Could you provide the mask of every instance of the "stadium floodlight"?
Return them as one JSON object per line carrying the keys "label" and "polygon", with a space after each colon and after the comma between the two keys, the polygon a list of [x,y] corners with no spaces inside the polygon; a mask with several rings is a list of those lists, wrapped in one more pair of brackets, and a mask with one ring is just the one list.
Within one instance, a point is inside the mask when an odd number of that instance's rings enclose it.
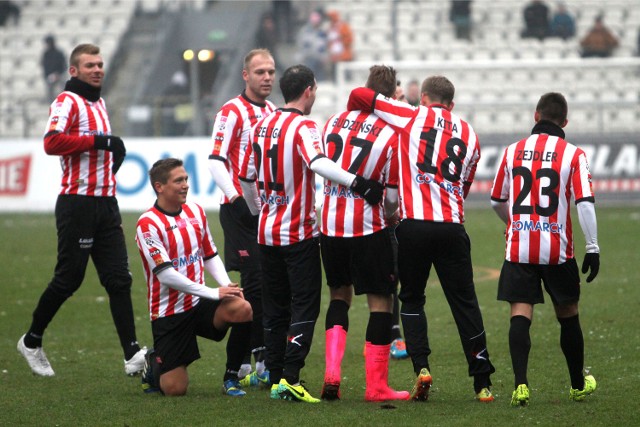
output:
{"label": "stadium floodlight", "polygon": [[201,62],[207,62],[212,61],[215,57],[215,51],[207,49],[203,49],[198,52],[198,60]]}
{"label": "stadium floodlight", "polygon": [[202,58],[207,58],[206,50],[200,50],[197,55],[193,49],[186,49],[183,53],[183,59],[189,63],[190,79],[190,95],[193,112],[191,122],[191,131],[194,136],[205,134],[200,105],[200,61],[204,62]]}

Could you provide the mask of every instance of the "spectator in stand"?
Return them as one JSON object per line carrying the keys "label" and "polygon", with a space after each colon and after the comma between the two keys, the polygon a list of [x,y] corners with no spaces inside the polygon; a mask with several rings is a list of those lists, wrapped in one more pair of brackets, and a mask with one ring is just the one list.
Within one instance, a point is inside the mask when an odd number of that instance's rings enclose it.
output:
{"label": "spectator in stand", "polygon": [[554,14],[550,26],[550,35],[554,37],[559,37],[565,40],[575,36],[575,21],[573,17],[569,12],[565,4],[563,3],[558,3],[558,8]]}
{"label": "spectator in stand", "polygon": [[52,101],[63,89],[65,80],[66,64],[65,54],[56,46],[54,36],[48,34],[44,40],[46,47],[41,59],[41,63],[46,84],[47,90],[46,94],[48,103]]}
{"label": "spectator in stand", "polygon": [[406,98],[404,94],[404,91],[401,85],[401,81],[399,80],[397,80],[396,85],[395,94],[394,96],[397,100],[406,102]]}
{"label": "spectator in stand", "polygon": [[420,104],[421,98],[421,91],[420,86],[417,80],[411,80],[407,85],[406,91],[405,95],[406,99],[405,101],[411,105],[416,107]]}
{"label": "spectator in stand", "polygon": [[328,47],[330,59],[332,66],[332,74],[335,80],[336,65],[338,62],[349,61],[353,61],[353,52],[352,48],[353,42],[353,34],[350,25],[340,17],[339,12],[335,10],[331,10],[326,13],[329,19],[330,25],[328,33]]}
{"label": "spectator in stand", "polygon": [[454,24],[456,33],[456,39],[462,39],[471,40],[471,27],[472,23],[471,18],[471,0],[451,0],[450,17],[449,15],[450,21]]}
{"label": "spectator in stand", "polygon": [[280,41],[279,32],[272,12],[269,11],[262,14],[260,26],[256,32],[255,37],[254,46],[257,48],[264,48],[271,52],[276,64],[276,69],[280,74],[284,71],[278,59],[278,46]]}
{"label": "spectator in stand", "polygon": [[292,29],[294,28],[294,11],[291,0],[272,0],[272,8],[276,31],[277,31],[279,40],[281,40],[285,43],[292,43],[293,39]]}
{"label": "spectator in stand", "polygon": [[191,116],[184,113],[184,105],[190,106],[189,87],[188,79],[184,71],[178,70],[173,74],[169,85],[163,93],[162,103],[163,113],[163,136],[184,136],[187,130]]}
{"label": "spectator in stand", "polygon": [[525,24],[525,28],[521,35],[524,38],[537,38],[542,40],[549,35],[549,9],[547,5],[540,0],[534,0],[525,7],[523,14]]}
{"label": "spectator in stand", "polygon": [[603,24],[603,15],[599,15],[595,18],[594,25],[580,42],[582,49],[581,55],[583,58],[590,57],[610,57],[619,44],[618,40],[608,28]]}
{"label": "spectator in stand", "polygon": [[0,1],[0,27],[8,23],[9,19],[13,19],[13,23],[17,26],[19,22],[20,18],[21,10],[19,6],[15,2],[11,1]]}
{"label": "spectator in stand", "polygon": [[327,45],[328,43],[327,34],[322,26],[323,20],[323,16],[321,12],[317,10],[310,13],[308,22],[301,29],[297,38],[297,46],[298,50],[297,54],[299,62],[309,67],[313,71],[317,81],[324,81],[327,77],[327,70],[328,58]]}

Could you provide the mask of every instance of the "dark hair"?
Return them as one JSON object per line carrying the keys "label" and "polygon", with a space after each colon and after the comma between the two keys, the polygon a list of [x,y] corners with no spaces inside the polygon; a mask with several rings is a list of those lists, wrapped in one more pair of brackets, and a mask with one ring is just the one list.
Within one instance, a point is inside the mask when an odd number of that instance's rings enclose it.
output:
{"label": "dark hair", "polygon": [[554,92],[550,92],[541,96],[541,97],[536,106],[536,111],[539,115],[541,120],[548,120],[561,126],[565,123],[568,112],[568,105],[566,99],[561,93]]}
{"label": "dark hair", "polygon": [[370,72],[365,86],[368,88],[380,93],[387,97],[392,97],[395,95],[396,87],[400,85],[400,83],[396,78],[397,73],[394,67],[382,65],[375,65],[370,68]]}
{"label": "dark hair", "polygon": [[176,168],[183,166],[183,161],[179,159],[175,158],[167,158],[156,161],[151,168],[148,173],[151,185],[155,193],[155,188],[154,183],[159,182],[162,184],[166,184],[169,178],[171,171]]}
{"label": "dark hair", "polygon": [[70,55],[70,62],[69,60],[70,65],[77,67],[79,66],[79,57],[83,54],[96,55],[100,54],[100,47],[96,45],[92,44],[81,44],[76,46],[73,50]]}
{"label": "dark hair", "polygon": [[424,80],[422,84],[421,92],[427,94],[431,102],[444,104],[446,105],[452,103],[455,93],[455,87],[449,79],[443,76],[431,76]]}
{"label": "dark hair", "polygon": [[286,69],[279,81],[280,88],[285,102],[286,103],[299,99],[302,95],[307,87],[315,87],[315,77],[313,71],[308,67],[299,63]]}

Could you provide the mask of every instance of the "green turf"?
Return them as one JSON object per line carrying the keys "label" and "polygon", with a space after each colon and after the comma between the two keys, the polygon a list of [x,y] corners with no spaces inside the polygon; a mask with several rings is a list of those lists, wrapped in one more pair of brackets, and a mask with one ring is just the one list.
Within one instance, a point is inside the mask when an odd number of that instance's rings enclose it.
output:
{"label": "green turf", "polygon": [[[221,382],[225,357],[223,344],[201,341],[202,358],[189,368],[191,382],[188,395],[179,399],[142,394],[139,379],[124,376],[122,358],[106,298],[92,266],[88,269],[85,281],[76,295],[65,303],[47,331],[44,346],[57,375],[52,378],[34,377],[15,349],[17,339],[28,327],[38,298],[51,277],[56,257],[55,223],[52,214],[0,214],[1,241],[0,254],[4,262],[0,311],[0,425],[120,426],[159,425],[262,425],[266,426],[459,425],[556,425],[561,426],[636,425],[640,410],[634,391],[640,377],[638,330],[640,326],[640,257],[635,243],[640,233],[640,214],[637,208],[599,208],[598,213],[602,268],[599,276],[592,284],[584,284],[580,311],[586,349],[585,365],[598,381],[598,391],[583,404],[568,401],[569,382],[564,359],[559,347],[559,329],[550,303],[537,307],[531,332],[532,344],[529,371],[532,404],[527,408],[510,408],[509,402],[513,381],[507,338],[509,322],[508,305],[496,300],[496,275],[503,257],[502,226],[490,208],[468,210],[466,227],[471,237],[478,296],[483,312],[490,354],[497,371],[493,378],[496,400],[492,405],[474,402],[472,387],[453,320],[434,275],[427,291],[427,308],[432,354],[430,361],[435,384],[428,403],[398,402],[390,410],[364,401],[364,370],[362,352],[367,313],[365,298],[356,298],[350,313],[350,329],[343,369],[342,401],[312,405],[269,400],[267,391],[251,390],[245,398],[235,399],[221,395]],[[133,295],[139,341],[146,346],[152,344],[141,265],[133,237],[137,215],[125,214],[124,220],[134,281]],[[319,395],[323,375],[324,317],[329,300],[325,291],[314,343],[302,374],[312,394]],[[390,384],[397,389],[410,389],[413,379],[410,361],[390,361]],[[578,259],[582,260],[584,242],[574,214]],[[209,215],[216,241],[222,247],[222,238],[216,214]]]}

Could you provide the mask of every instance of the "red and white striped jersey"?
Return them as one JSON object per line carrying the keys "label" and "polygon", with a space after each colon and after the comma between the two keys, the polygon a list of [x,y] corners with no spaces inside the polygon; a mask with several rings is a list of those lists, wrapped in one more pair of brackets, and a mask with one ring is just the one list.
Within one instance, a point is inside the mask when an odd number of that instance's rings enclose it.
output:
{"label": "red and white striped jersey", "polygon": [[258,180],[259,189],[262,205],[259,216],[258,243],[271,246],[284,246],[296,243],[319,235],[315,207],[315,173],[308,167],[317,156],[324,156],[322,149],[321,133],[316,123],[304,117],[300,111],[292,109],[279,110],[259,121],[253,129],[252,144],[248,149],[248,157],[241,170],[240,179],[248,181]]}
{"label": "red and white striped jersey", "polygon": [[[390,187],[397,187],[397,156],[398,136],[395,130],[375,115],[358,111],[347,111],[331,117],[325,125],[323,133],[324,153],[343,169],[370,179],[374,179]],[[321,211],[321,231],[324,235],[339,237],[355,237],[372,234],[385,228],[384,208],[382,201],[374,207],[360,197],[355,197],[349,188],[325,179],[323,188],[324,200]]]}
{"label": "red and white striped jersey", "polygon": [[594,201],[594,195],[591,185],[591,177],[585,153],[581,149],[559,137],[544,134],[533,134],[527,138],[512,144],[506,148],[495,178],[491,195],[492,200],[509,203],[509,219],[506,232],[506,260],[518,263],[541,264],[561,264],[574,257],[572,230],[570,214],[570,201],[572,194],[576,202],[584,200]]}
{"label": "red and white striped jersey", "polygon": [[161,284],[155,273],[166,268],[173,268],[178,272],[196,283],[205,284],[204,260],[217,255],[217,249],[211,236],[204,210],[196,203],[184,203],[180,213],[175,216],[168,215],[155,206],[143,214],[137,222],[136,241],[142,261],[147,287],[149,310],[151,320],[188,311],[198,303],[199,297],[181,292]]}
{"label": "red and white striped jersey", "polygon": [[92,102],[75,93],[68,91],[61,92],[50,106],[50,112],[44,137],[45,151],[52,155],[59,155],[62,171],[61,187],[60,194],[68,194],[103,197],[116,195],[116,180],[112,171],[113,157],[110,151],[93,149],[94,135],[111,135],[111,128],[104,100],[100,98],[97,102]]}
{"label": "red and white striped jersey", "polygon": [[404,103],[377,95],[374,113],[382,119],[400,131],[399,150],[399,201],[401,218],[439,222],[464,223],[464,211],[465,183],[468,187],[473,181],[480,154],[479,141],[471,125],[442,106],[435,104],[428,107],[421,106],[416,108]]}
{"label": "red and white striped jersey", "polygon": [[[272,102],[268,101],[263,104],[257,104],[247,98],[245,92],[225,103],[217,114],[214,122],[212,136],[214,144],[210,158],[218,159],[223,161],[237,191],[242,195],[242,191],[238,179],[238,174],[243,162],[247,146],[250,141],[250,130],[259,120],[269,115],[276,107]],[[229,199],[223,193],[221,203],[229,203]]]}

